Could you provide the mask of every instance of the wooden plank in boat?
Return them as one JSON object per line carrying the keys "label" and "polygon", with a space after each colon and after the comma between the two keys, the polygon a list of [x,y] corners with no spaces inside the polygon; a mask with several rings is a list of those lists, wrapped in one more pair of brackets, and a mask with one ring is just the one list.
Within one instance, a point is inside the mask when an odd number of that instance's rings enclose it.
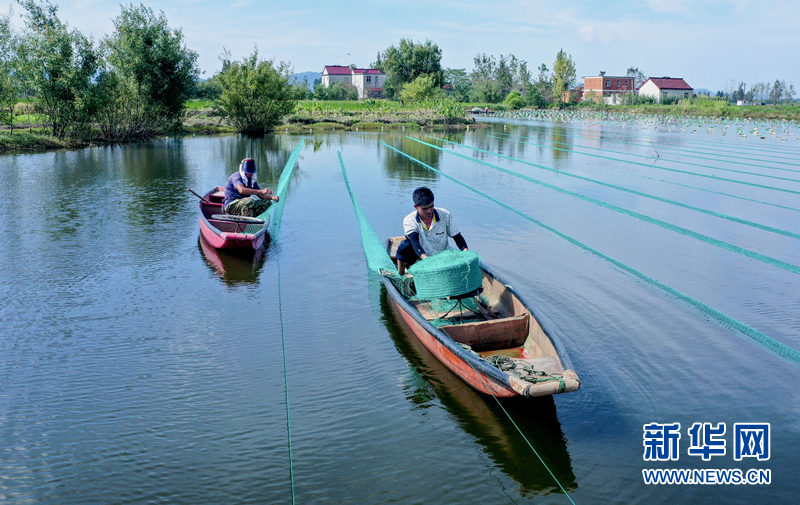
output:
{"label": "wooden plank in boat", "polygon": [[264,220],[247,216],[243,216],[226,214],[215,214],[210,217],[215,220],[231,222],[237,223],[256,224],[263,224],[266,222]]}
{"label": "wooden plank in boat", "polygon": [[456,342],[469,345],[477,352],[523,346],[529,332],[529,313],[507,318],[441,327],[440,329],[446,333]]}

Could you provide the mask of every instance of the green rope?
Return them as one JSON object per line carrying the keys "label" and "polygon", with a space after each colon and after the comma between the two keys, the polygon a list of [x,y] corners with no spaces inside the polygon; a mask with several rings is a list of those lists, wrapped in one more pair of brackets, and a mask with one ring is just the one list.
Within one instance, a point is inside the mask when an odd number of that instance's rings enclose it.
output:
{"label": "green rope", "polygon": [[271,215],[270,223],[271,223],[273,239],[277,240],[280,230],[284,206],[289,184],[297,161],[304,144],[304,140],[301,140],[288,159],[282,171],[274,194],[279,197],[279,201],[271,205],[265,212]]}
{"label": "green rope", "polygon": [[337,153],[345,184],[352,202],[359,224],[362,241],[362,245],[369,269],[383,276],[387,276],[396,279],[400,278],[396,265],[392,261],[388,253],[364,214],[354,195],[347,176],[341,153],[337,151]]}
{"label": "green rope", "polygon": [[523,362],[519,362],[509,357],[501,355],[491,355],[484,360],[501,370],[509,373],[521,379],[535,384],[558,381],[560,386],[555,394],[563,393],[566,388],[566,384],[561,376],[553,374],[549,374],[542,370],[536,370],[528,364]]}
{"label": "green rope", "polygon": [[683,301],[716,320],[725,327],[747,336],[776,354],[796,363],[800,363],[800,351],[797,350],[777,341],[755,329],[675,289],[656,280],[633,268],[573,238],[482,192],[451,176],[440,171],[385,143],[381,143],[386,147],[410,159],[420,165],[453,181],[511,211],[575,245],[580,248],[597,256],[611,263],[622,270],[650,284],[674,297]]}
{"label": "green rope", "polygon": [[[615,189],[676,206],[703,213],[766,231],[782,235],[800,240],[800,234],[795,233],[746,220],[732,216],[697,207],[649,194],[578,175],[569,173],[519,159],[507,156],[455,142],[431,136],[430,138],[469,148],[481,152],[493,155],[516,162],[521,163],[562,175],[590,182]],[[451,152],[459,156],[459,154],[422,141],[414,138],[413,140],[446,152]],[[510,174],[519,177],[524,178],[526,177],[515,172],[507,171]],[[473,159],[463,156],[461,157],[468,159]],[[493,168],[499,168],[489,164]]]}
{"label": "green rope", "polygon": [[[380,246],[380,241],[364,215],[353,193],[347,177],[345,168],[340,152],[337,152],[345,183],[352,201],[360,226],[362,239],[362,243],[369,268],[389,278],[396,286],[399,281],[402,285],[402,280],[384,247]],[[568,499],[574,505],[575,503],[535,449],[528,440],[492,391],[481,373],[477,371],[469,360],[465,360],[481,379],[487,389],[513,425],[517,430]],[[388,261],[388,265],[379,255],[372,252],[379,246],[383,250],[383,254]],[[449,324],[439,320],[440,325]],[[460,344],[453,342],[461,350]]]}
{"label": "green rope", "polygon": [[[796,179],[775,176],[727,168],[723,168],[675,160],[670,160],[662,157],[660,161],[682,165],[695,166],[716,170],[741,174],[791,182],[800,183],[800,180]],[[489,135],[489,137],[504,140],[508,140],[538,147],[543,147],[559,151],[601,158],[619,162],[641,165],[653,168],[659,168],[651,165],[605,156],[568,149],[559,148],[530,142],[525,142],[511,138]],[[648,156],[625,153],[620,153],[597,148],[587,148],[590,149],[596,149],[617,154],[622,154],[628,156],[654,159]],[[694,175],[702,175],[694,172],[685,172]],[[527,137],[515,136],[523,139]],[[669,170],[663,167],[659,167],[662,169]],[[770,168],[762,166],[759,168]],[[504,134],[510,137],[512,136],[508,134]]]}
{"label": "green rope", "polygon": [[[290,402],[285,333],[282,300],[282,290],[280,260],[277,260],[278,295],[284,377],[285,391],[285,405],[287,424],[287,438],[289,457],[289,473],[291,486],[292,504],[295,504],[295,487],[293,467],[293,457],[290,412]],[[268,208],[262,216],[268,213],[273,216],[273,237],[276,241],[280,231],[280,227],[288,186],[298,158],[304,143],[302,139],[287,161],[281,174],[275,193],[281,199]]]}
{"label": "green rope", "polygon": [[[780,154],[787,154],[792,155],[787,151],[799,149],[793,146],[782,146],[780,151],[773,149],[767,149],[757,146],[744,146],[725,144],[725,152],[730,152],[740,150],[748,152],[746,153],[759,152],[768,153],[769,155]],[[683,138],[677,143],[661,137],[656,137],[659,143],[659,147],[664,148],[664,146],[685,146],[689,144],[698,144],[697,148],[701,147],[704,148],[706,153],[713,155],[718,155],[713,152],[708,152],[709,148],[722,146],[718,141],[712,142],[694,141]],[[614,140],[606,137],[613,136],[629,138],[631,134],[605,130],[603,132],[603,142],[607,142],[649,147],[647,144],[636,144],[618,140]],[[647,136],[643,136],[637,133],[635,136],[637,140],[648,140],[652,141],[653,137]],[[575,137],[593,140],[598,140],[598,136],[574,135]],[[538,126],[532,126],[531,129],[546,131],[546,128]],[[578,130],[575,128],[565,128],[573,131]]]}
{"label": "green rope", "polygon": [[[661,182],[680,186],[702,191],[734,198],[766,205],[772,206],[797,212],[800,212],[800,209],[784,206],[773,203],[761,201],[730,194],[706,189],[683,184],[659,179],[657,179]],[[657,180],[646,176],[642,176],[642,177],[653,180]]]}
{"label": "green rope", "polygon": [[588,197],[566,190],[480,160],[477,160],[419,140],[416,141],[437,149],[503,172],[525,180],[574,197],[644,221],[724,249],[744,255],[765,263],[791,272],[800,275],[800,267],[717,239],[712,238],[696,232],[632,211]]}
{"label": "green rope", "polygon": [[[659,167],[649,164],[627,160],[623,160],[615,158],[588,153],[575,152],[575,153],[604,159],[646,167],[651,169],[655,169],[712,179],[718,181],[723,181],[777,191],[785,192],[800,195],[800,191],[796,191],[787,189],[741,181],[709,175],[663,167]],[[538,145],[517,140],[503,138],[503,140],[509,140],[515,142],[537,146]],[[725,169],[716,169],[719,170],[732,171],[736,172],[735,170]],[[552,149],[563,151],[568,151],[563,149],[554,148]],[[798,182],[792,179],[785,179],[789,181]]]}
{"label": "green rope", "polygon": [[292,499],[292,504],[295,504],[295,488],[293,468],[293,458],[290,414],[289,391],[285,336],[283,315],[282,300],[281,278],[280,261],[277,262],[278,278],[278,294],[279,308],[281,332],[285,389],[285,401],[287,424],[287,434],[289,457],[289,464]]}
{"label": "green rope", "polygon": [[[692,158],[748,166],[799,173],[800,170],[789,169],[776,167],[766,167],[762,163],[768,163],[795,166],[800,166],[800,164],[773,160],[764,160],[735,156],[680,149],[659,145],[658,148],[667,151],[674,151],[690,153]],[[740,159],[754,161],[760,161],[762,164],[755,164],[701,157],[693,154],[707,154],[724,158]],[[636,157],[652,158],[651,156],[639,155],[586,146],[579,146],[582,148],[602,151],[617,154]],[[609,142],[640,147],[654,147],[651,145],[634,143],[604,139],[604,141]],[[702,167],[718,169],[716,167],[662,158],[663,161],[667,161]],[[531,138],[518,135],[504,134],[525,139]],[[551,143],[555,144],[570,145],[563,142],[551,141]],[[591,139],[591,137],[577,135],[578,138],[586,138]]]}

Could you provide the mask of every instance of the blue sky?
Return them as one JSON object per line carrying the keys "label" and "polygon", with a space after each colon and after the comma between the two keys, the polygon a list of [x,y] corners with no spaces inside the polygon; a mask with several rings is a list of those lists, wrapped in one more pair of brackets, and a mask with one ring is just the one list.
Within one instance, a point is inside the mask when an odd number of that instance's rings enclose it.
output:
{"label": "blue sky", "polygon": [[[143,5],[165,13],[171,27],[183,29],[187,46],[200,54],[198,63],[207,78],[220,68],[219,56],[226,47],[236,60],[251,54],[256,44],[262,57],[291,62],[296,72],[321,71],[324,65],[337,64],[364,67],[375,61],[377,53],[406,37],[417,41],[433,40],[443,51],[443,67],[473,69],[473,57],[481,52],[495,56],[512,54],[527,62],[532,71],[544,62],[550,69],[560,48],[573,57],[579,78],[605,72],[609,75],[624,75],[628,67],[636,66],[648,76],[683,77],[692,87],[719,90],[730,89],[732,80],[753,84],[781,79],[794,84],[800,96],[800,2],[784,0],[761,2],[754,0],[653,0],[604,2],[577,0],[562,2],[531,0],[526,1],[452,0],[423,1],[413,0],[348,0],[262,1],[144,0]],[[61,20],[98,40],[113,31],[112,19],[120,13],[120,2],[108,0],[54,0]],[[21,7],[7,0],[0,0],[0,11],[7,12],[11,6],[18,21]]]}

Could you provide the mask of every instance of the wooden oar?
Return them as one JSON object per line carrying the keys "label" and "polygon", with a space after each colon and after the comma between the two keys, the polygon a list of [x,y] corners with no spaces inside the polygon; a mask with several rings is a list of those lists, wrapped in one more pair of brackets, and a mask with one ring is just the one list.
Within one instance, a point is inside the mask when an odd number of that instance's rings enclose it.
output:
{"label": "wooden oar", "polygon": [[202,196],[190,188],[187,188],[187,192],[188,191],[193,194],[199,198],[204,202],[210,204],[212,203]]}

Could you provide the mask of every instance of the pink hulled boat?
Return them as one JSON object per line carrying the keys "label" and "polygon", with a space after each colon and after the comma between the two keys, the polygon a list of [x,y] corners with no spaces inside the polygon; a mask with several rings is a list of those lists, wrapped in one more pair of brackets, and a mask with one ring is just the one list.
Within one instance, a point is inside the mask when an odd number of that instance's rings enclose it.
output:
{"label": "pink hulled boat", "polygon": [[268,235],[269,217],[267,213],[262,214],[263,219],[225,214],[223,210],[224,188],[220,186],[216,186],[203,196],[199,203],[200,209],[199,217],[201,233],[209,245],[217,249],[252,251],[257,250],[263,246]]}

